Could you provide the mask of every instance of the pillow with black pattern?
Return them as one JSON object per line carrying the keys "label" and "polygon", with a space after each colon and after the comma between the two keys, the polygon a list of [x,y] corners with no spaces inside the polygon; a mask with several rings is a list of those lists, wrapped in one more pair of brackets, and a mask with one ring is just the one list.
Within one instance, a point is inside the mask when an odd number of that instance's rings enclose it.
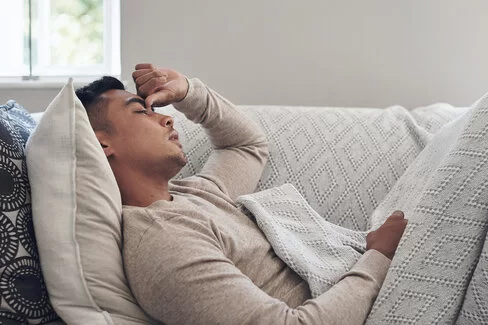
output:
{"label": "pillow with black pattern", "polygon": [[58,318],[49,301],[40,266],[33,226],[30,199],[30,190],[27,173],[24,150],[28,137],[35,126],[35,122],[24,108],[11,99],[4,105],[0,105],[0,324],[42,324],[47,323]]}

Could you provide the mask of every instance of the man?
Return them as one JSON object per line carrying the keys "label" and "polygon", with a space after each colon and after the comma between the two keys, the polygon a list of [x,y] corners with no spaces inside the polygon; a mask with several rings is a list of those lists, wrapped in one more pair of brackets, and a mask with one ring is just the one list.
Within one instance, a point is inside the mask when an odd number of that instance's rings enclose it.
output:
{"label": "man", "polygon": [[[235,197],[254,191],[263,169],[268,155],[266,138],[260,129],[236,107],[197,79],[189,79],[173,70],[156,68],[149,64],[138,64],[133,75],[138,95],[127,92],[117,79],[106,77],[78,90],[77,94],[85,106],[91,123],[118,182],[124,206],[123,210],[124,264],[131,289],[142,308],[152,317],[167,324],[363,324],[383,281],[407,222],[398,210],[382,226],[367,236],[367,251],[355,266],[332,289],[312,300],[308,285],[274,254],[273,249],[255,223],[241,212],[234,203]],[[185,179],[170,181],[187,162],[171,117],[155,113],[152,107],[171,104],[192,121],[203,125],[215,149],[199,174]]]}

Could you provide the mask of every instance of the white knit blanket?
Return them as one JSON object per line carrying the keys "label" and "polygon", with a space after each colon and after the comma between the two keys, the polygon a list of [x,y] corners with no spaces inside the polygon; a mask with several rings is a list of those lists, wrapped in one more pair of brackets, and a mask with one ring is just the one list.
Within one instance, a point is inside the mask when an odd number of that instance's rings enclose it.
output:
{"label": "white knit blanket", "polygon": [[254,217],[259,227],[264,233],[278,256],[299,275],[308,282],[311,290],[312,296],[316,297],[327,290],[339,280],[357,261],[365,250],[366,244],[366,232],[355,231],[335,225],[327,221],[311,208],[307,202],[292,184],[286,184],[282,186],[251,194],[238,197],[237,202],[243,205]]}
{"label": "white knit blanket", "polygon": [[[376,228],[395,210],[403,210],[409,222],[382,288],[366,323],[373,324],[488,324],[488,247],[487,243],[488,217],[488,93],[464,115],[443,127],[431,140],[410,165],[372,215],[369,228]],[[326,290],[355,263],[364,249],[364,233],[352,231],[330,224],[313,211],[292,186],[285,186],[238,198],[239,202],[254,214],[259,225],[280,257],[310,284],[313,294],[317,295]]]}

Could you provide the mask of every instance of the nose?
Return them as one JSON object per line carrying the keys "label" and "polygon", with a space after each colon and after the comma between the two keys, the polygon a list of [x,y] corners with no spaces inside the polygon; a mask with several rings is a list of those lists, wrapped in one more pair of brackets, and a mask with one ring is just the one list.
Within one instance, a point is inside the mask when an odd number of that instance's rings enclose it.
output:
{"label": "nose", "polygon": [[174,120],[171,116],[163,115],[162,116],[160,121],[160,125],[164,127],[169,127],[169,128],[173,127],[174,121]]}

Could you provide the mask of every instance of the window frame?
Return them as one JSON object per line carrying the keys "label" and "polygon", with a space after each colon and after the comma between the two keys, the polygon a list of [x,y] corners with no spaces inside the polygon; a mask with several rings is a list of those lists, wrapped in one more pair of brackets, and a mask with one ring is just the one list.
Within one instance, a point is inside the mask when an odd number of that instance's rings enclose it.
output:
{"label": "window frame", "polygon": [[[62,68],[59,69],[59,74],[36,74],[33,70],[33,78],[29,76],[0,76],[0,88],[8,88],[12,89],[21,88],[57,88],[61,85],[65,84],[68,78],[72,77],[77,84],[86,84],[104,75],[109,75],[120,78],[121,72],[120,43],[120,0],[103,0],[104,32],[104,63],[90,68],[88,73],[79,73],[82,71],[86,71],[88,67],[70,69]],[[39,0],[40,13],[43,17],[41,24],[49,19],[49,11],[50,0]],[[46,57],[50,54],[47,46],[44,52],[40,52],[40,62],[46,62]],[[53,66],[41,66],[41,73],[42,68],[52,70]],[[46,23],[42,28],[48,28]]]}

